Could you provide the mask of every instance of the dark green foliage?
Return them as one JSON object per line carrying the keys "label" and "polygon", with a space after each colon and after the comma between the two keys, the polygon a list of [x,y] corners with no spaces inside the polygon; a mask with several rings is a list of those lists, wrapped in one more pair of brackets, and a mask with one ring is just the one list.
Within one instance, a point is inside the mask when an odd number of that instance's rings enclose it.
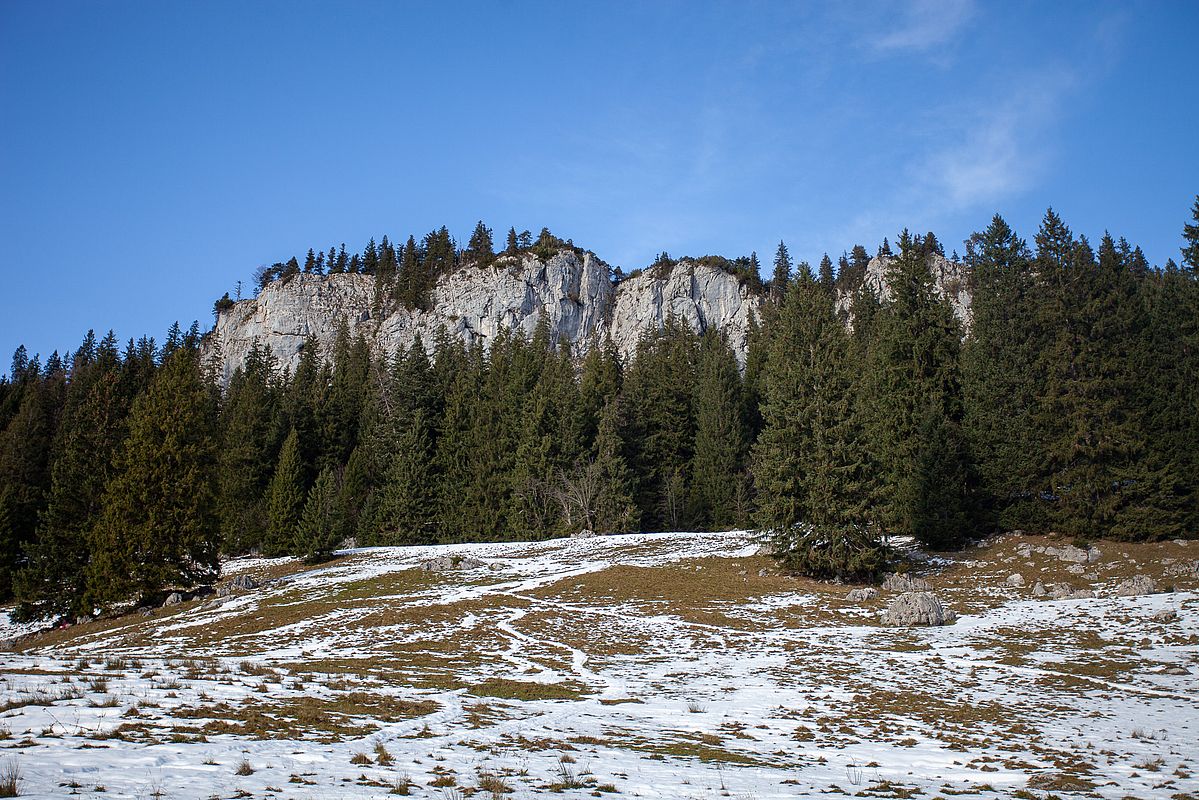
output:
{"label": "dark green foliage", "polygon": [[[468,243],[466,255],[477,264],[486,265],[491,263],[495,256],[491,229],[486,227],[481,219],[477,224]],[[510,244],[514,242],[515,234],[513,230],[510,234]]]}
{"label": "dark green foliage", "polygon": [[1004,528],[1044,529],[1049,509],[1039,495],[1044,484],[1043,461],[1038,452],[1036,418],[1043,381],[1039,377],[1039,359],[1048,346],[1050,330],[1038,324],[1038,305],[1043,295],[1038,289],[1031,251],[997,214],[987,229],[968,239],[966,262],[971,269],[973,325],[961,355],[964,405],[964,430],[978,466],[982,487],[993,522]]}
{"label": "dark green foliage", "polygon": [[296,429],[292,428],[283,445],[267,494],[267,528],[262,547],[263,555],[276,556],[293,552],[297,528],[305,501],[306,491],[303,462],[300,453],[299,436]]}
{"label": "dark green foliage", "polygon": [[279,444],[279,393],[273,355],[256,343],[251,348],[242,367],[235,371],[226,391],[220,417],[221,441],[218,470],[218,513],[224,549],[232,553],[242,553],[263,547],[267,530],[266,490],[274,470]]}
{"label": "dark green foliage", "polygon": [[[870,322],[855,320],[855,330],[862,330],[866,338],[862,396],[865,401],[865,428],[879,472],[879,482],[872,490],[880,523],[891,533],[912,535],[928,544],[947,545],[946,530],[920,527],[926,518],[922,510],[931,501],[923,495],[930,487],[930,478],[917,472],[928,465],[919,459],[922,431],[960,423],[962,408],[958,356],[961,336],[948,305],[934,296],[924,241],[904,231],[899,240],[900,254],[891,266],[888,277],[894,299],[877,310]],[[945,519],[968,520],[973,498],[968,486],[958,495],[938,498],[953,505],[945,511]],[[949,539],[958,544],[972,533],[972,526],[964,523]],[[966,463],[943,467],[954,473],[968,468]],[[945,458],[957,458],[957,453],[946,453]]]}
{"label": "dark green foliage", "polygon": [[296,531],[295,551],[302,554],[306,563],[316,563],[328,559],[342,540],[343,527],[340,521],[337,480],[333,470],[327,467],[321,471],[309,492]]}
{"label": "dark green foliage", "polygon": [[792,261],[785,243],[780,240],[776,253],[770,285],[770,295],[780,302],[785,296],[791,279],[793,266]]}
{"label": "dark green foliage", "polygon": [[770,542],[780,566],[789,571],[817,578],[857,581],[870,581],[882,573],[888,564],[887,549],[879,540],[878,535],[865,526],[855,525],[842,526],[797,523],[790,526],[777,529],[772,536]]}
{"label": "dark green foliage", "polygon": [[594,513],[589,521],[590,527],[597,532],[625,532],[635,529],[638,515],[631,492],[631,475],[623,455],[624,445],[620,436],[620,398],[612,397],[606,404],[600,414],[592,459],[589,465],[597,475],[598,488],[595,494]]}
{"label": "dark green foliage", "polygon": [[18,616],[27,619],[90,613],[84,606],[86,567],[91,554],[87,536],[99,520],[104,489],[114,472],[114,462],[125,433],[126,416],[131,400],[119,392],[119,363],[115,340],[110,333],[96,350],[87,341],[76,354],[60,422],[52,449],[54,454],[47,505],[39,519],[36,539],[27,546],[27,561],[17,579]]}
{"label": "dark green foliage", "polygon": [[1192,271],[1199,271],[1199,196],[1196,196],[1192,210],[1192,220],[1184,224],[1183,236],[1185,244],[1181,251],[1184,265]]}
{"label": "dark green foliage", "polygon": [[219,530],[216,514],[216,410],[200,372],[197,352],[185,346],[166,359],[144,394],[135,399],[129,418],[129,433],[104,496],[102,510],[91,536],[92,558],[87,569],[87,603],[105,607],[135,596],[152,597],[172,585],[185,587],[213,580],[218,573]]}
{"label": "dark green foliage", "polygon": [[745,524],[748,520],[748,477],[745,473],[745,462],[749,445],[744,415],[744,401],[737,361],[726,340],[716,331],[710,331],[702,337],[698,357],[694,402],[696,422],[694,453],[691,465],[691,505],[689,515],[694,524],[704,529],[725,529]]}
{"label": "dark green foliage", "polygon": [[[754,520],[769,537],[784,568],[826,578],[870,578],[886,566],[888,534],[912,534],[932,548],[952,547],[995,527],[1139,540],[1196,536],[1199,511],[1199,199],[1183,232],[1183,266],[1151,267],[1139,249],[1108,235],[1094,251],[1049,210],[1037,235],[1035,256],[999,216],[967,242],[964,264],[972,293],[972,330],[966,338],[932,287],[928,264],[945,251],[935,236],[900,235],[897,258],[884,240],[890,292],[881,303],[863,284],[869,255],[860,245],[812,273],[780,246],[768,301],[751,317],[743,372],[723,338],[669,318],[622,361],[611,342],[559,342],[545,319],[530,334],[504,330],[468,345],[442,328],[428,353],[420,338],[401,353],[380,356],[344,325],[328,352],[306,340],[294,371],[279,371],[269,351],[256,345],[223,383],[220,342],[210,337],[201,362],[199,327],[171,326],[160,349],[153,338],[131,339],[121,353],[111,333],[99,344],[90,332],[73,355],[40,358],[19,347],[0,386],[0,597],[15,593],[17,618],[72,617],[216,577],[218,550],[323,558],[350,536],[369,544],[415,544],[649,529],[724,528]],[[462,253],[444,227],[396,249],[387,236],[352,255],[343,246],[274,264],[258,272],[260,286],[306,274],[373,273],[372,317],[430,306],[437,278],[461,266],[493,261],[492,232],[480,223]],[[743,291],[761,296],[757,257],[674,260],[663,253],[654,269],[662,273],[703,265],[735,275]],[[543,229],[538,237],[509,230],[505,252],[546,258],[576,247]]]}
{"label": "dark green foliage", "polygon": [[698,340],[686,325],[674,318],[668,318],[660,331],[649,331],[639,342],[636,355],[625,376],[622,408],[628,416],[622,435],[626,443],[626,456],[634,476],[634,496],[642,514],[642,528],[649,530],[678,530],[688,526],[688,471],[692,460],[695,437],[693,391]]}
{"label": "dark green foliage", "polygon": [[885,563],[885,551],[874,528],[866,475],[872,472],[857,405],[848,333],[834,312],[832,293],[801,269],[774,324],[764,377],[763,430],[755,447],[755,480],[758,493],[756,521],[769,538],[777,557],[786,568],[818,577],[869,578]]}
{"label": "dark green foliage", "polygon": [[437,541],[435,520],[437,496],[432,471],[432,455],[430,434],[423,409],[417,409],[411,416],[411,420],[399,438],[378,492],[378,506],[371,520],[370,528],[365,531],[364,542],[393,545],[433,544]]}

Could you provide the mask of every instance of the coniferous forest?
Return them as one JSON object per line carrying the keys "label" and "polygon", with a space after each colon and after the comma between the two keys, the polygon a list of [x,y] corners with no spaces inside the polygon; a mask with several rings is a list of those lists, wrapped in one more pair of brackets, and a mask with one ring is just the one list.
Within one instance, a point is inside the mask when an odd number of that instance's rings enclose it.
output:
{"label": "coniferous forest", "polygon": [[[74,352],[41,359],[19,348],[0,387],[0,600],[15,599],[23,618],[80,616],[148,601],[168,589],[212,582],[223,554],[297,555],[318,562],[351,537],[361,545],[407,545],[478,540],[521,540],[578,533],[753,527],[764,531],[784,568],[819,577],[871,578],[887,566],[889,537],[909,534],[933,549],[950,549],[995,530],[1052,531],[1084,539],[1156,540],[1199,535],[1199,198],[1183,231],[1182,264],[1149,265],[1139,249],[1106,234],[1095,246],[1049,210],[1030,243],[997,216],[963,246],[973,302],[973,325],[966,333],[933,288],[926,257],[944,251],[935,236],[904,233],[889,244],[891,297],[882,303],[861,285],[869,255],[860,245],[834,263],[794,264],[781,244],[767,282],[760,282],[756,256],[721,262],[766,295],[743,369],[723,337],[672,321],[642,340],[626,364],[609,342],[580,357],[556,343],[546,322],[530,338],[502,333],[485,352],[446,334],[382,356],[344,330],[329,353],[310,343],[295,371],[281,370],[265,348],[255,348],[225,386],[198,325],[124,343],[89,332]],[[438,275],[496,256],[490,232],[481,222],[463,249],[443,229],[396,247],[386,238],[354,256],[335,248],[258,271],[258,286],[301,272],[374,274],[377,302],[425,308]],[[571,243],[512,230],[504,251],[548,256]]]}

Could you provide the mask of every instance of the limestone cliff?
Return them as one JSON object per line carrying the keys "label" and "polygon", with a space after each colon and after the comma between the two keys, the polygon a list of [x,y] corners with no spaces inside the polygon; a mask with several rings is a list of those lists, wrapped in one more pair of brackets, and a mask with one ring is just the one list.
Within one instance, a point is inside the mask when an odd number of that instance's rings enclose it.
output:
{"label": "limestone cliff", "polygon": [[623,357],[631,355],[642,332],[659,327],[672,313],[701,333],[712,326],[725,331],[740,359],[744,359],[751,314],[757,311],[759,300],[732,275],[716,268],[684,260],[671,268],[656,267],[615,285],[609,266],[591,254],[565,250],[544,261],[533,256],[503,257],[487,267],[467,266],[443,277],[433,290],[430,312],[377,304],[375,278],[364,275],[297,275],[268,284],[256,298],[239,301],[218,316],[212,340],[219,343],[225,379],[242,363],[254,340],[269,348],[283,367],[296,367],[304,340],[313,335],[326,353],[332,347],[339,325],[344,321],[352,334],[362,333],[378,354],[409,347],[418,334],[429,348],[439,326],[470,344],[478,342],[485,347],[503,327],[530,335],[543,315],[558,341],[568,343],[581,355],[609,335]]}
{"label": "limestone cliff", "polygon": [[[965,265],[948,259],[938,254],[932,254],[926,259],[933,282],[934,293],[948,302],[956,318],[964,330],[969,330],[972,321],[971,300],[968,277]],[[886,279],[888,269],[896,258],[883,255],[874,257],[868,262],[863,284],[875,297],[884,302],[891,300],[891,290]],[[841,292],[836,303],[838,311],[848,312],[852,304],[852,292]]]}
{"label": "limestone cliff", "polygon": [[[531,335],[543,315],[557,341],[567,343],[580,355],[610,336],[621,356],[631,356],[641,335],[658,328],[672,315],[699,332],[714,328],[725,332],[739,360],[744,363],[751,320],[759,317],[762,299],[730,273],[709,264],[690,260],[655,266],[616,284],[609,266],[592,254],[565,250],[544,261],[530,254],[501,257],[489,266],[466,266],[442,277],[434,288],[430,311],[410,310],[380,301],[373,276],[350,274],[320,276],[301,274],[269,283],[256,298],[238,301],[219,315],[208,347],[218,342],[225,380],[242,363],[254,340],[271,350],[281,367],[295,368],[305,339],[313,335],[325,353],[330,351],[343,320],[352,334],[362,334],[378,354],[409,348],[418,334],[429,349],[440,326],[469,344],[488,345],[503,327]],[[960,321],[969,326],[970,298],[961,265],[933,255],[929,264],[937,292],[947,298]],[[890,296],[885,277],[890,258],[877,257],[869,262],[864,284],[884,301]],[[851,298],[843,294],[837,305],[847,309]]]}

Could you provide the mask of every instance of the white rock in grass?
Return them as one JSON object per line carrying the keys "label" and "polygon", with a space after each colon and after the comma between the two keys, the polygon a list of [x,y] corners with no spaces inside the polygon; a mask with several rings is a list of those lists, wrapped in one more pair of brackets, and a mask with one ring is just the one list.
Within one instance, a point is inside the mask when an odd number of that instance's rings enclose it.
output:
{"label": "white rock in grass", "polygon": [[1038,598],[1046,596],[1047,591],[1042,582],[1038,580],[1034,585],[1032,591],[1033,596]]}
{"label": "white rock in grass", "polygon": [[1066,584],[1055,584],[1050,586],[1048,591],[1050,599],[1057,600],[1089,599],[1096,596],[1093,591],[1084,589],[1077,589]]}
{"label": "white rock in grass", "polygon": [[845,599],[852,602],[862,602],[875,599],[879,594],[878,590],[868,587],[854,589],[848,592]]}
{"label": "white rock in grass", "polygon": [[931,585],[926,581],[920,578],[915,578],[897,573],[893,573],[886,578],[882,586],[885,590],[897,592],[926,592],[932,589]]}
{"label": "white rock in grass", "polygon": [[1155,581],[1147,576],[1142,575],[1138,575],[1134,577],[1123,581],[1116,586],[1114,594],[1118,597],[1126,597],[1147,595],[1156,593],[1157,589]]}
{"label": "white rock in grass", "polygon": [[1072,545],[1068,545],[1056,551],[1058,558],[1062,561],[1078,563],[1085,563],[1089,560],[1088,551]]}
{"label": "white rock in grass", "polygon": [[1012,573],[1006,580],[1006,586],[1017,588],[1022,588],[1026,586],[1026,582],[1023,576],[1018,573]]}
{"label": "white rock in grass", "polygon": [[164,608],[183,602],[183,597],[180,593],[176,592],[169,595],[165,600],[163,604]]}
{"label": "white rock in grass", "polygon": [[956,619],[956,613],[944,606],[940,599],[930,592],[910,592],[899,596],[890,605],[882,617],[882,625],[892,627],[919,626],[938,626],[950,624]]}

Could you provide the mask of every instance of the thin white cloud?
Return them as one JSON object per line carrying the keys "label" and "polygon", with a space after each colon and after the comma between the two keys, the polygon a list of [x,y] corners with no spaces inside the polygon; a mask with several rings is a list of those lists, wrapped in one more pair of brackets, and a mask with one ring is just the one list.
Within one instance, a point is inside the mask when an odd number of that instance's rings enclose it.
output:
{"label": "thin white cloud", "polygon": [[923,52],[949,43],[975,14],[974,0],[906,0],[895,22],[869,38],[867,43],[878,53],[890,53],[904,51],[914,51]]}
{"label": "thin white cloud", "polygon": [[940,199],[938,204],[946,210],[953,211],[991,205],[1036,183],[1048,154],[1048,137],[1076,81],[1072,70],[1047,71],[1029,81],[994,108],[970,116],[958,134],[943,148],[930,153],[920,162],[917,172],[928,180],[927,189]]}

